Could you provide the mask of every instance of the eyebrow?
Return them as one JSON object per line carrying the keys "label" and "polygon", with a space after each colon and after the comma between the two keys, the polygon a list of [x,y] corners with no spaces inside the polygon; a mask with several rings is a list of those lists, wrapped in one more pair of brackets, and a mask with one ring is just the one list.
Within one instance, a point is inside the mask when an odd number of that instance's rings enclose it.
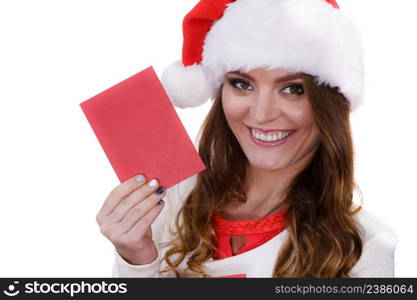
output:
{"label": "eyebrow", "polygon": [[[303,74],[302,72],[299,72],[291,74],[275,79],[274,82],[275,83],[280,83],[285,82],[296,79],[300,79],[303,78]],[[233,71],[228,73],[241,76],[253,81],[255,81],[251,76],[243,72],[239,71]]]}

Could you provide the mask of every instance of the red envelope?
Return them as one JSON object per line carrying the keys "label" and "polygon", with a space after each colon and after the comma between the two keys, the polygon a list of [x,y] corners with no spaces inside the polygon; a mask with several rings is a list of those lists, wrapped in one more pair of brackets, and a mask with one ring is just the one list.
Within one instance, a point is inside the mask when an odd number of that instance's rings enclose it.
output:
{"label": "red envelope", "polygon": [[204,165],[199,155],[180,120],[170,100],[156,74],[151,66],[80,104],[81,107],[113,168],[121,182],[138,174],[145,174],[148,180],[152,178],[157,178],[162,186],[168,188],[205,169]]}

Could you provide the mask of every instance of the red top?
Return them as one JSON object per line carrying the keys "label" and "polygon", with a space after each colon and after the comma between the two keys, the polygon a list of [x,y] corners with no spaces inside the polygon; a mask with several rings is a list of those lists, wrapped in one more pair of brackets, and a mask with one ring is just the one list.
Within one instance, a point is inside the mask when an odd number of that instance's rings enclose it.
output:
{"label": "red top", "polygon": [[[220,212],[215,212],[213,219],[213,224],[217,237],[217,246],[218,250],[211,256],[215,259],[220,259],[240,254],[255,248],[263,244],[281,232],[285,229],[284,216],[286,209],[284,209],[276,213],[259,219],[235,221],[226,220],[222,217]],[[230,242],[230,238],[232,235],[243,236],[247,237],[245,245],[238,250],[237,253],[233,254]]]}

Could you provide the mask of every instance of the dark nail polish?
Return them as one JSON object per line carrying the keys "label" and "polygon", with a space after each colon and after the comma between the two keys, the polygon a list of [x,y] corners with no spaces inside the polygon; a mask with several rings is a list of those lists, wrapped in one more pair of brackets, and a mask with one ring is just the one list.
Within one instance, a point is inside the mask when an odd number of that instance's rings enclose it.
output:
{"label": "dark nail polish", "polygon": [[163,193],[165,190],[163,187],[160,187],[154,192],[159,195]]}
{"label": "dark nail polish", "polygon": [[162,205],[164,202],[163,198],[162,200],[161,198],[157,203],[158,206]]}

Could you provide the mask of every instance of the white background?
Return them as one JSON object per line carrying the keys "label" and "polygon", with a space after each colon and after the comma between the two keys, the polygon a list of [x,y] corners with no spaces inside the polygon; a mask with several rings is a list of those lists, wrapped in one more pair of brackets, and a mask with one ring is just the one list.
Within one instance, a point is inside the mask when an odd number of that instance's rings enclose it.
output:
{"label": "white background", "polygon": [[[119,182],[79,106],[81,102],[152,65],[159,76],[167,65],[180,58],[182,43],[182,18],[196,4],[197,0],[118,1],[114,0],[36,0],[0,0],[0,235],[0,276],[15,277],[105,277],[110,276],[113,262],[113,245],[100,233],[95,217],[107,195]],[[417,130],[416,61],[417,45],[415,36],[417,0],[338,0],[339,5],[356,23],[362,34],[365,51],[366,73],[366,104],[351,115],[356,155],[356,178],[364,196],[364,207],[390,225],[398,235],[399,242],[396,252],[396,277],[417,276],[417,246],[414,231],[417,226],[416,205]],[[193,140],[209,107],[208,102],[204,106],[194,109],[176,110]]]}

